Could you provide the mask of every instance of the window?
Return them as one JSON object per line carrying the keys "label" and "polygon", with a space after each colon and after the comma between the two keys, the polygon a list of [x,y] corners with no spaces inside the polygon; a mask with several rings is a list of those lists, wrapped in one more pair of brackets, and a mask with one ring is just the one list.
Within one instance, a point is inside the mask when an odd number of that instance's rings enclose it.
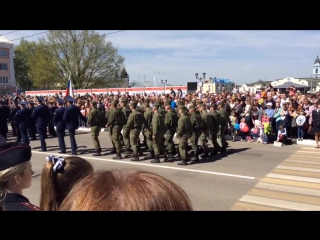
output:
{"label": "window", "polygon": [[8,64],[4,63],[0,63],[0,70],[8,70]]}
{"label": "window", "polygon": [[5,50],[0,50],[0,57],[7,57],[7,51]]}
{"label": "window", "polygon": [[8,77],[0,77],[0,83],[8,83]]}
{"label": "window", "polygon": [[9,95],[10,94],[9,90],[2,90],[1,93],[2,96]]}

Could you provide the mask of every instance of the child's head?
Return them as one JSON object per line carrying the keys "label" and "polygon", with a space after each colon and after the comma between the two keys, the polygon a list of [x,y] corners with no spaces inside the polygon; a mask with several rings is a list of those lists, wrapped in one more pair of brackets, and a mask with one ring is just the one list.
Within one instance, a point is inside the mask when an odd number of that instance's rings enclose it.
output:
{"label": "child's head", "polygon": [[268,118],[267,114],[265,112],[263,115],[263,118]]}
{"label": "child's head", "polygon": [[245,118],[241,118],[241,122],[244,123],[245,123]]}
{"label": "child's head", "polygon": [[283,125],[279,125],[279,129],[284,129],[284,126]]}
{"label": "child's head", "polygon": [[304,115],[305,114],[304,111],[300,111],[300,115]]}
{"label": "child's head", "polygon": [[232,111],[231,114],[233,116],[237,115],[236,114],[235,111]]}
{"label": "child's head", "polygon": [[65,158],[57,156],[50,156],[46,158],[47,161],[43,168],[41,176],[41,187],[40,206],[40,210],[45,211],[53,211],[57,210],[64,199],[70,191],[76,182],[90,174],[93,173],[93,168],[91,164],[87,161],[82,158],[78,157],[67,157]]}

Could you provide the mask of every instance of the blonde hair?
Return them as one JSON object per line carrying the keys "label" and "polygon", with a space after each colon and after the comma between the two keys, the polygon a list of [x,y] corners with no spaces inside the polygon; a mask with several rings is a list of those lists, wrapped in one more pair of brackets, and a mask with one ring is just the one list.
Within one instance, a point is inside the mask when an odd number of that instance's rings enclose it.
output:
{"label": "blonde hair", "polygon": [[0,171],[0,195],[2,191],[5,192],[8,182],[12,177],[19,175],[23,175],[23,172],[26,167],[26,166],[28,162],[29,161],[21,163],[9,168],[2,171]]}
{"label": "blonde hair", "polygon": [[93,172],[93,168],[91,164],[83,158],[77,157],[68,157],[64,159],[63,167],[63,171],[54,172],[53,169],[54,165],[51,161],[47,161],[44,166],[42,171],[41,178],[41,184],[40,207],[40,211],[56,211],[64,199],[70,191],[76,182],[77,182],[84,177]]}

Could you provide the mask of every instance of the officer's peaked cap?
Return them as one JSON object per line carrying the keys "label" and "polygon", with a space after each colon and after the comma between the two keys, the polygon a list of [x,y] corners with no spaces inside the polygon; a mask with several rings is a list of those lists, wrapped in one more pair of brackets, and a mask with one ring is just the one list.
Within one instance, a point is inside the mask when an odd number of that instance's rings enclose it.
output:
{"label": "officer's peaked cap", "polygon": [[21,163],[29,161],[31,158],[32,154],[30,146],[22,143],[11,142],[9,143],[5,143],[0,145],[0,171],[2,171],[14,166],[15,166]]}
{"label": "officer's peaked cap", "polygon": [[70,102],[74,102],[74,100],[71,96],[67,96],[67,101]]}
{"label": "officer's peaked cap", "polygon": [[27,105],[27,102],[23,101],[20,101],[19,104],[22,105]]}
{"label": "officer's peaked cap", "polygon": [[64,101],[62,99],[58,99],[58,103],[60,104],[64,104]]}

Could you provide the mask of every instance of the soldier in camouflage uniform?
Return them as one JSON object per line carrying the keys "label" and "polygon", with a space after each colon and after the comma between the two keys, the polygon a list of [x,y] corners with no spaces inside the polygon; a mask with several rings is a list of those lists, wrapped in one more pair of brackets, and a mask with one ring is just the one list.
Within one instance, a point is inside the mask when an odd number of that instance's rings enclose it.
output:
{"label": "soldier in camouflage uniform", "polygon": [[[144,116],[144,113],[147,107],[148,109],[150,105],[150,101],[149,99],[145,99],[143,103],[142,103],[140,107],[141,111],[141,112]],[[147,140],[148,142],[147,137],[144,131],[142,131],[143,138],[143,142],[142,145],[144,145],[148,147]]]}
{"label": "soldier in camouflage uniform", "polygon": [[225,137],[225,132],[228,126],[228,124],[230,120],[229,116],[227,112],[224,108],[224,104],[222,103],[221,102],[218,106],[218,111],[221,117],[221,123],[220,121],[221,127],[221,147],[220,152],[225,152],[228,145],[227,144]]}
{"label": "soldier in camouflage uniform", "polygon": [[217,106],[216,104],[212,104],[210,107],[210,113],[213,117],[212,121],[213,123],[213,129],[211,138],[214,149],[213,154],[217,154],[219,149],[221,148],[217,141],[218,137],[221,137],[218,135],[220,132],[221,117],[220,114],[217,110]]}
{"label": "soldier in camouflage uniform", "polygon": [[193,129],[193,131],[190,140],[192,147],[193,152],[193,156],[191,159],[192,162],[199,162],[198,154],[198,141],[200,136],[202,132],[202,119],[200,115],[196,111],[196,109],[194,105],[190,105],[189,109],[190,115],[190,119]]}
{"label": "soldier in camouflage uniform", "polygon": [[153,159],[155,158],[155,154],[153,148],[153,134],[152,127],[153,111],[149,106],[149,102],[145,102],[144,105],[144,109],[145,109],[144,113],[144,117],[146,121],[146,123],[143,127],[143,131],[142,131],[146,137],[147,144],[150,154],[145,157],[144,160]]}
{"label": "soldier in camouflage uniform", "polygon": [[184,106],[180,106],[179,109],[180,117],[179,117],[177,133],[177,137],[179,140],[179,151],[182,159],[183,160],[177,164],[180,165],[187,165],[188,159],[188,151],[187,153],[188,140],[190,137],[193,131],[191,122],[189,116],[187,115],[188,109]]}
{"label": "soldier in camouflage uniform", "polygon": [[153,114],[152,123],[153,135],[152,134],[153,141],[153,147],[155,155],[155,159],[150,162],[153,163],[160,163],[160,154],[163,152],[165,155],[165,160],[163,160],[167,163],[168,159],[163,143],[163,139],[165,132],[165,128],[164,115],[163,117],[159,110],[160,108],[160,104],[155,103],[153,107]]}
{"label": "soldier in camouflage uniform", "polygon": [[132,112],[130,108],[127,104],[127,100],[125,99],[123,99],[120,104],[122,113],[124,114],[124,124],[122,130],[123,140],[125,148],[125,153],[129,154],[130,152],[131,154],[130,145],[130,141],[129,137],[130,133],[130,130],[128,130],[127,125],[127,121],[131,112]]}
{"label": "soldier in camouflage uniform", "polygon": [[[184,101],[180,100],[178,102],[177,100],[177,105],[178,105],[176,109],[175,110],[177,114],[177,122],[179,121],[180,113],[179,108],[180,110],[180,107],[184,106]],[[180,157],[179,148],[179,146],[177,146],[176,150],[177,154],[176,157]]]}
{"label": "soldier in camouflage uniform", "polygon": [[97,103],[96,101],[92,101],[92,107],[89,113],[87,123],[89,127],[90,125],[91,130],[91,134],[96,151],[93,155],[94,156],[101,156],[101,148],[100,143],[98,138],[102,127],[105,127],[103,126],[104,118],[105,118],[103,112],[99,111],[97,108]]}
{"label": "soldier in camouflage uniform", "polygon": [[130,108],[132,112],[129,116],[127,123],[127,127],[130,131],[130,142],[133,150],[134,156],[131,160],[132,161],[140,161],[139,156],[140,148],[140,144],[139,146],[140,141],[139,136],[143,125],[146,125],[146,121],[141,112],[137,110],[137,102],[131,102],[130,104]]}
{"label": "soldier in camouflage uniform", "polygon": [[165,126],[166,128],[165,139],[168,151],[169,158],[173,158],[175,153],[175,149],[173,139],[175,132],[176,132],[178,120],[177,115],[175,111],[171,109],[171,103],[169,102],[167,102],[165,108],[166,112],[165,119]]}
{"label": "soldier in camouflage uniform", "polygon": [[122,112],[118,109],[117,108],[117,102],[113,101],[115,102],[112,102],[110,112],[108,116],[108,120],[107,127],[110,127],[110,129],[109,133],[111,136],[112,143],[117,154],[118,155],[112,159],[122,159],[121,152],[121,148],[120,137],[121,131],[123,124],[123,116]]}
{"label": "soldier in camouflage uniform", "polygon": [[203,104],[201,105],[200,106],[200,111],[203,123],[202,129],[202,133],[200,137],[201,139],[201,145],[203,149],[204,153],[201,157],[204,158],[209,156],[209,153],[207,143],[208,142],[207,140],[208,134],[212,132],[212,128],[211,115],[210,117],[206,110],[206,106],[207,105]]}

